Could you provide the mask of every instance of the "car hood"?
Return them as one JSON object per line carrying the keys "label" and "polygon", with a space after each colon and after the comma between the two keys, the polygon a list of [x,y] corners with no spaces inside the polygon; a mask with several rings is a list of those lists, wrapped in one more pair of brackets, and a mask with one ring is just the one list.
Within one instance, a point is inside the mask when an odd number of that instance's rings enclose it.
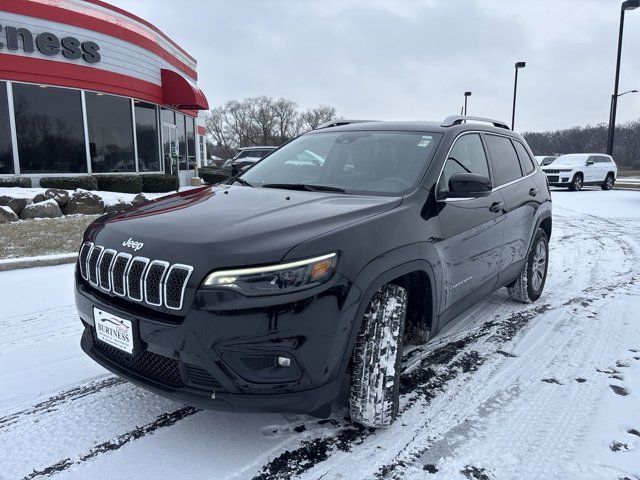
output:
{"label": "car hood", "polygon": [[[247,265],[255,265],[280,261],[290,249],[301,243],[328,232],[394,208],[403,200],[399,197],[361,196],[340,194],[231,186],[220,186],[195,189],[161,198],[118,213],[101,217],[87,230],[87,239],[106,247],[149,258],[206,267],[206,269]],[[137,252],[123,245],[129,238],[144,245]],[[330,245],[327,250],[338,250],[340,245]]]}
{"label": "car hood", "polygon": [[543,170],[556,170],[560,168],[567,169],[573,169],[581,167],[579,165],[563,164],[558,164],[554,163],[549,165],[541,166],[542,171]]}

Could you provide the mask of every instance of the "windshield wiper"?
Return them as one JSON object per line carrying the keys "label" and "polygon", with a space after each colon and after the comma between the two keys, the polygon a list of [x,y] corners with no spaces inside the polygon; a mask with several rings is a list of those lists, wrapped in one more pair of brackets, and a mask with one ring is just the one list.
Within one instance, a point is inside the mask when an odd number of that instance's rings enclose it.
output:
{"label": "windshield wiper", "polygon": [[239,183],[244,186],[253,187],[255,186],[251,184],[242,178],[240,177],[235,177],[230,179],[229,178],[228,184],[232,184],[235,182]]}
{"label": "windshield wiper", "polygon": [[274,183],[263,185],[263,188],[277,188],[293,190],[310,191],[314,192],[321,191],[340,193],[347,193],[344,189],[336,187],[321,185],[317,185],[297,183]]}

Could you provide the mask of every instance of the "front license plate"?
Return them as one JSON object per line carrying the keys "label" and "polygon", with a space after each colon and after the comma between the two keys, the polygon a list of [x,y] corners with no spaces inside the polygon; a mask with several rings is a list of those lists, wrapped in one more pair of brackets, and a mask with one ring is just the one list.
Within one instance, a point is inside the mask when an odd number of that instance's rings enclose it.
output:
{"label": "front license plate", "polygon": [[96,334],[98,339],[112,346],[133,355],[133,325],[131,321],[117,316],[94,307],[94,319]]}

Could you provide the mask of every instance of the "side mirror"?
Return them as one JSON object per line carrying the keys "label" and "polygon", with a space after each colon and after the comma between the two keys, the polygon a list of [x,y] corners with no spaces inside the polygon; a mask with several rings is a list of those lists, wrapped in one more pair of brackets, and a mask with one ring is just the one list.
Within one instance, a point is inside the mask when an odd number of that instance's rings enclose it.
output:
{"label": "side mirror", "polygon": [[594,161],[589,159],[589,160],[586,161],[586,164],[587,166],[595,164],[594,163]]}
{"label": "side mirror", "polygon": [[449,191],[445,192],[446,198],[455,198],[478,197],[488,196],[492,191],[491,179],[482,175],[471,173],[455,173],[449,180]]}

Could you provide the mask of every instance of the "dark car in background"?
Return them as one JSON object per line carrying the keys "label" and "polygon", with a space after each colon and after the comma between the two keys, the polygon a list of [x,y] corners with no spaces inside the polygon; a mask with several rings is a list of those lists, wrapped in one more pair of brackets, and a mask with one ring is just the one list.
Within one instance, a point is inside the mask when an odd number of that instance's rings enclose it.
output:
{"label": "dark car in background", "polygon": [[240,148],[238,152],[234,157],[223,164],[223,169],[230,169],[232,177],[236,175],[245,168],[253,165],[277,148],[272,146],[256,146],[252,147]]}
{"label": "dark car in background", "polygon": [[84,329],[80,345],[89,356],[114,373],[161,395],[201,408],[240,411],[302,412],[325,417],[346,400],[353,420],[372,427],[388,427],[398,414],[402,349],[426,342],[477,302],[503,286],[517,302],[537,301],[543,291],[548,265],[548,244],[552,229],[551,199],[547,181],[523,138],[498,121],[456,115],[441,122],[341,122],[328,124],[294,139],[227,184],[188,190],[98,218],[86,231],[79,254],[76,275],[76,303]]}

